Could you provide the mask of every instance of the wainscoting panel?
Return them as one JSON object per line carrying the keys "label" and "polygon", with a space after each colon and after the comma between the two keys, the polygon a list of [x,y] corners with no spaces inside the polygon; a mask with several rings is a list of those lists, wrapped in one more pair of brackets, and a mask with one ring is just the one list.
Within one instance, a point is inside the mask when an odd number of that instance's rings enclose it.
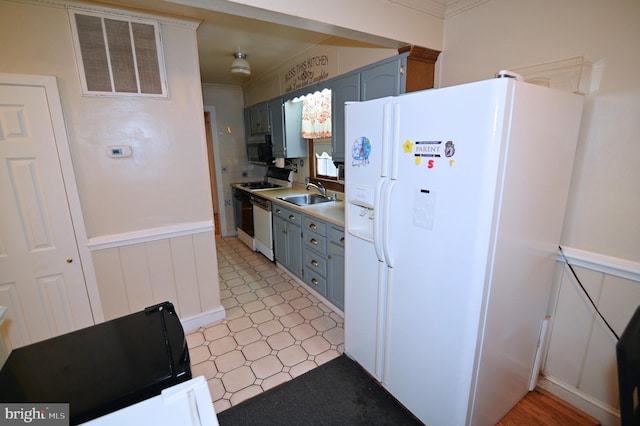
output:
{"label": "wainscoting panel", "polygon": [[212,226],[204,231],[200,223],[198,228],[189,233],[183,229],[178,235],[172,229],[167,232],[166,238],[162,238],[161,230],[154,229],[147,239],[142,232],[136,232],[135,238],[129,238],[125,235],[108,237],[108,244],[104,244],[104,237],[92,248],[92,252],[105,321],[141,310],[148,306],[168,300],[173,303],[185,327],[197,327],[224,319],[224,311],[220,302],[217,261],[214,235]]}
{"label": "wainscoting panel", "polygon": [[171,239],[171,251],[173,262],[175,275],[183,278],[174,283],[181,306],[185,307],[184,309],[188,311],[188,315],[192,315],[201,311],[200,302],[200,293],[199,288],[196,284],[198,283],[196,259],[196,254],[193,242],[193,238],[189,236],[179,237]]}
{"label": "wainscoting panel", "polygon": [[122,316],[126,315],[133,312],[129,306],[122,267],[120,261],[120,251],[117,249],[106,249],[92,252],[92,254],[102,309],[105,321]]}
{"label": "wainscoting panel", "polygon": [[[146,244],[129,245],[119,248],[119,258],[125,285],[126,295],[128,302],[129,309],[133,312],[139,311],[150,305],[149,301],[157,302],[153,295],[152,284],[149,275],[149,271],[155,267],[155,259],[147,256]],[[108,308],[103,306],[105,310],[105,317],[108,317]]]}
{"label": "wainscoting panel", "polygon": [[616,334],[620,335],[640,302],[640,264],[576,250],[564,249],[567,257],[579,280],[575,278],[568,265],[560,258],[554,297],[551,309],[552,322],[542,380],[540,385],[600,420],[604,426],[619,424],[617,367],[615,349],[617,339],[598,315],[580,286],[579,281]]}
{"label": "wainscoting panel", "polygon": [[[171,249],[174,243],[167,239],[167,240],[152,241],[145,244],[145,248],[147,255],[147,260],[154,263],[148,266],[149,280],[152,284],[152,297],[157,300],[179,301],[179,295],[174,277],[174,272],[173,268],[174,262]],[[184,277],[179,272],[175,276]],[[177,305],[182,303],[175,302]]]}
{"label": "wainscoting panel", "polygon": [[221,307],[220,291],[219,290],[218,266],[214,232],[212,231],[207,234],[201,233],[193,235],[193,240],[195,255],[198,282],[205,283],[215,283],[215,285],[205,285],[200,287],[200,310],[206,312]]}

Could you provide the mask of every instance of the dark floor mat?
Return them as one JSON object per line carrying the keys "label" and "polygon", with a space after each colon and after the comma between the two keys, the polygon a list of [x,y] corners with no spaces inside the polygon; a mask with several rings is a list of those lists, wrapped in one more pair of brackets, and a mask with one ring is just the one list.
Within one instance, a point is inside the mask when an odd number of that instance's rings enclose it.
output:
{"label": "dark floor mat", "polygon": [[220,426],[279,425],[422,425],[417,419],[402,406],[356,363],[343,355],[277,387],[219,413],[218,418]]}

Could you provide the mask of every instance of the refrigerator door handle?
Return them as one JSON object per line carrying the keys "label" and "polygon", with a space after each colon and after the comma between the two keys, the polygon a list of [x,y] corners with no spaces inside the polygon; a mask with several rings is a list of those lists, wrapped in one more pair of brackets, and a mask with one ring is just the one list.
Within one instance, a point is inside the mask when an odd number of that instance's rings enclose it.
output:
{"label": "refrigerator door handle", "polygon": [[392,158],[393,116],[392,103],[387,102],[383,104],[382,135],[381,172],[381,176],[377,183],[375,193],[373,215],[373,238],[376,255],[379,261],[386,263],[383,246],[384,238],[384,233],[383,229],[384,223],[382,219],[386,216],[381,214],[385,204],[385,202],[383,198],[386,186],[389,181],[389,175],[391,167]]}
{"label": "refrigerator door handle", "polygon": [[383,241],[383,228],[382,230],[383,223],[381,220],[381,208],[383,204],[382,199],[384,189],[388,179],[384,178],[378,179],[375,192],[373,214],[373,239],[374,247],[378,261],[385,262],[382,243]]}
{"label": "refrigerator door handle", "polygon": [[398,180],[388,180],[388,184],[384,188],[383,192],[382,211],[377,210],[383,214],[379,214],[376,216],[382,216],[380,219],[381,224],[382,242],[382,249],[384,257],[384,261],[388,267],[394,267],[393,259],[391,255],[390,230],[392,220],[390,216],[391,214],[391,198],[393,190]]}
{"label": "refrigerator door handle", "polygon": [[391,179],[396,180],[398,179],[399,156],[402,144],[399,140],[400,118],[400,103],[395,103],[393,106],[393,114],[391,118],[393,123],[392,131],[392,138],[387,145],[391,148],[387,154],[390,159],[390,171],[389,175]]}
{"label": "refrigerator door handle", "polygon": [[393,159],[392,155],[393,149],[393,121],[392,123],[393,116],[393,112],[392,108],[394,105],[390,103],[385,103],[383,106],[382,138],[383,143],[382,146],[383,151],[382,153],[381,176],[387,179],[392,171],[392,163]]}

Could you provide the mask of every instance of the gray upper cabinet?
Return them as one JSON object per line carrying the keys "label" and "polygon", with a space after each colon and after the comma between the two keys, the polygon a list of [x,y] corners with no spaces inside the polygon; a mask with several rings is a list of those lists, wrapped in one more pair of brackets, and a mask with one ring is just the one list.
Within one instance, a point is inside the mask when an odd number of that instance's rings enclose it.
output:
{"label": "gray upper cabinet", "polygon": [[302,137],[302,102],[289,102],[284,102],[282,106],[284,114],[284,153],[283,158],[293,158],[306,157],[308,154],[308,141]]}
{"label": "gray upper cabinet", "polygon": [[293,158],[306,157],[308,154],[308,142],[301,137],[302,123],[302,102],[285,102],[281,97],[268,101],[271,120],[272,153],[274,158]]}
{"label": "gray upper cabinet", "polygon": [[405,87],[406,79],[404,71],[406,67],[406,55],[401,55],[403,56],[391,58],[391,60],[382,61],[366,68],[361,71],[361,85],[360,100],[364,101],[389,96],[396,96],[405,92]]}
{"label": "gray upper cabinet", "polygon": [[266,134],[270,133],[270,129],[269,112],[268,102],[264,102],[248,108],[249,124],[249,134],[252,135]]}
{"label": "gray upper cabinet", "polygon": [[269,108],[271,128],[272,154],[274,158],[285,158],[285,146],[284,119],[282,98],[277,98],[268,102]]}
{"label": "gray upper cabinet", "polygon": [[345,124],[344,103],[350,101],[360,101],[360,73],[353,73],[344,76],[335,78],[330,81],[329,87],[332,91],[332,158],[334,162],[345,162],[345,143],[344,139],[345,131]]}
{"label": "gray upper cabinet", "polygon": [[332,89],[332,157],[334,162],[344,162],[345,147],[344,134],[344,103],[350,101],[363,101],[427,89],[433,87],[435,63],[440,52],[415,46],[408,46],[398,49],[399,54],[340,76],[300,89],[278,98],[249,107],[245,111],[245,124],[247,131],[247,136],[268,133],[272,134],[273,156],[277,158],[298,158],[308,156],[308,142],[301,137],[302,122],[302,102],[290,102],[294,97],[313,92],[326,87]]}
{"label": "gray upper cabinet", "polygon": [[438,51],[412,46],[399,49],[399,55],[372,64],[345,75],[337,77],[326,82],[327,87],[332,88],[332,126],[332,134],[333,162],[345,162],[344,117],[344,103],[348,101],[365,101],[390,96],[396,96],[404,93],[431,88],[433,87],[435,63],[439,54]]}

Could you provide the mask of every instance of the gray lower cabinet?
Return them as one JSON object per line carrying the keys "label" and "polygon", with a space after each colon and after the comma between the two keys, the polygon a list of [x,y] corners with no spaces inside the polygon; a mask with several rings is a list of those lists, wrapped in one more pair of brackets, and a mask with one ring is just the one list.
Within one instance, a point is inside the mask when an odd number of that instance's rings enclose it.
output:
{"label": "gray lower cabinet", "polygon": [[302,230],[303,246],[303,281],[320,294],[325,297],[327,296],[327,241],[326,236],[327,230],[327,226],[325,222],[313,217],[305,215],[303,218]]}
{"label": "gray lower cabinet", "polygon": [[330,225],[328,230],[327,265],[327,278],[330,283],[327,290],[327,299],[343,311],[344,309],[344,294],[345,284],[344,280],[345,272],[345,262],[344,245],[345,241],[344,234],[344,228]]}
{"label": "gray lower cabinet", "polygon": [[302,251],[301,228],[302,214],[286,208],[272,202],[274,242],[274,255],[276,260],[295,275],[302,279]]}
{"label": "gray lower cabinet", "polygon": [[344,229],[312,216],[301,214],[273,202],[272,209],[273,215],[275,259],[319,294],[340,309],[344,309]]}

